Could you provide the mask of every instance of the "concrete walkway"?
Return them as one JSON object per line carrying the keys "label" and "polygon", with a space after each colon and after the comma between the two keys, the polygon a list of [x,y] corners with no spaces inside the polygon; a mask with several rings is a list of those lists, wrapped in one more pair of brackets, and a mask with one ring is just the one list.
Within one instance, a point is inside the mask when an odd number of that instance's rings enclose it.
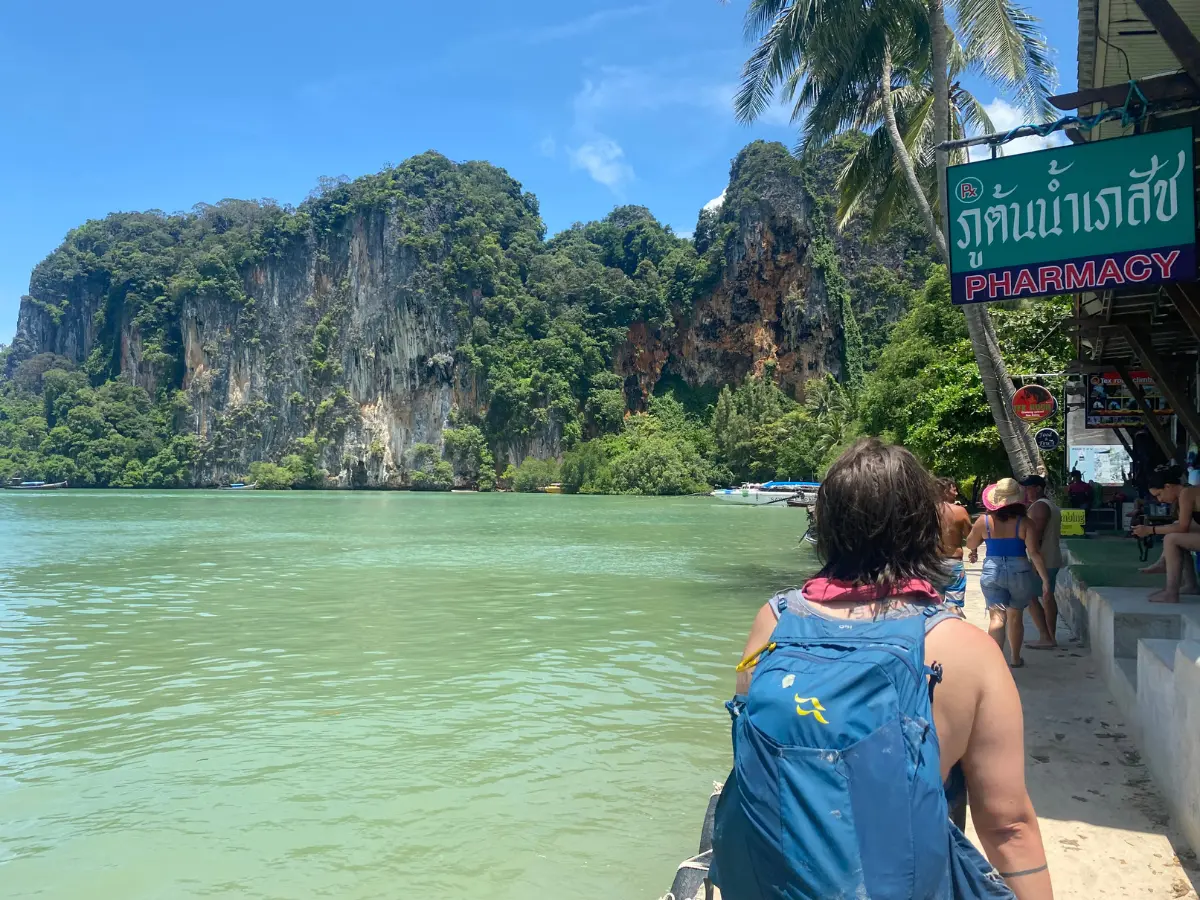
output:
{"label": "concrete walkway", "polygon": [[[1087,654],[1060,628],[1059,651],[1025,650],[1026,667],[1013,672],[1022,697],[1025,717],[1028,785],[1039,819],[1057,898],[1196,898],[1200,875],[1196,857],[1170,825],[1166,809],[1108,691]],[[979,565],[968,565],[967,619],[986,628],[986,608],[978,585]],[[1037,635],[1027,615],[1027,641]]]}

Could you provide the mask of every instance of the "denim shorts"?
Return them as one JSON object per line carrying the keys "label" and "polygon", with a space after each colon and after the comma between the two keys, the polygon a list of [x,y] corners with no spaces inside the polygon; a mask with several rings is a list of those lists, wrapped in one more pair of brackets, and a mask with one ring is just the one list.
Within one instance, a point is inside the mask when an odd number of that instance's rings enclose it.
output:
{"label": "denim shorts", "polygon": [[1029,606],[1032,599],[1039,594],[1041,586],[1029,559],[1024,557],[987,557],[983,563],[980,585],[988,608],[1007,608],[1023,610]]}

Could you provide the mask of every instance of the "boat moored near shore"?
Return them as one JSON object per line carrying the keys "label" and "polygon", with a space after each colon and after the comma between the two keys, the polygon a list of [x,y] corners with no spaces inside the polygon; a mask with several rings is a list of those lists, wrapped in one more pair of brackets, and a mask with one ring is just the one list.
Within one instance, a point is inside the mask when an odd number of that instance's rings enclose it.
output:
{"label": "boat moored near shore", "polygon": [[64,489],[68,487],[68,482],[49,483],[42,481],[29,481],[17,482],[15,481],[4,486],[5,488],[15,490],[49,490]]}
{"label": "boat moored near shore", "polygon": [[[724,501],[748,505],[780,504],[808,506],[813,503],[820,483],[808,482],[793,482],[774,481],[761,484],[753,483],[744,484],[740,487],[714,490],[710,495]],[[793,499],[800,502],[793,504]]]}

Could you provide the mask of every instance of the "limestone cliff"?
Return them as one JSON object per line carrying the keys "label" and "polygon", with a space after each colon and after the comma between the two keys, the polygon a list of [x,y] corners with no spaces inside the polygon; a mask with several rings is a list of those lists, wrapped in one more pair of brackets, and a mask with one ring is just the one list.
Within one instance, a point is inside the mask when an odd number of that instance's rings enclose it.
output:
{"label": "limestone cliff", "polygon": [[814,374],[845,378],[855,352],[852,322],[873,304],[847,286],[868,269],[853,258],[897,260],[908,250],[895,242],[868,249],[861,236],[835,237],[805,169],[780,146],[759,143],[739,154],[722,208],[701,215],[693,242],[678,238],[636,207],[546,241],[535,198],[503,172],[483,163],[455,164],[431,153],[351,183],[333,183],[296,210],[235,200],[171,216],[155,212],[116,215],[77,228],[35,271],[21,309],[8,372],[38,354],[58,354],[83,369],[95,384],[120,376],[139,386],[174,416],[174,429],[198,439],[192,482],[211,485],[244,476],[254,460],[275,460],[304,443],[338,486],[406,485],[414,446],[439,445],[451,421],[479,424],[500,463],[561,453],[564,442],[602,431],[620,417],[620,385],[627,408],[638,409],[665,377],[696,387],[717,386],[768,372],[796,397]]}

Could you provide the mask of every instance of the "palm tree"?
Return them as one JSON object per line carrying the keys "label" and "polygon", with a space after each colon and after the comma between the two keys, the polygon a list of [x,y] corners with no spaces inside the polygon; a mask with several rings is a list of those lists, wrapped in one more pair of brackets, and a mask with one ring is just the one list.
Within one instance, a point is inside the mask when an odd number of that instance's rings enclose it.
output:
{"label": "palm tree", "polygon": [[[873,131],[870,139],[848,162],[839,179],[842,196],[838,215],[844,222],[868,196],[875,198],[875,226],[884,225],[905,192],[914,200],[940,257],[948,262],[947,243],[936,212],[943,192],[948,155],[933,148],[954,136],[991,126],[980,103],[951,78],[969,70],[981,74],[1014,97],[1032,119],[1045,120],[1055,75],[1045,42],[1032,16],[1010,0],[951,0],[958,34],[947,26],[945,0],[750,0],[745,31],[758,44],[744,67],[744,79],[735,104],[742,121],[753,121],[778,94],[793,105],[793,121],[804,121],[799,152],[814,155],[835,135],[850,128]],[[983,304],[964,307],[969,332],[988,402],[1014,472],[1020,476],[1034,471],[1040,458],[1029,430],[1011,411],[1014,388],[1002,358],[991,318]]]}

